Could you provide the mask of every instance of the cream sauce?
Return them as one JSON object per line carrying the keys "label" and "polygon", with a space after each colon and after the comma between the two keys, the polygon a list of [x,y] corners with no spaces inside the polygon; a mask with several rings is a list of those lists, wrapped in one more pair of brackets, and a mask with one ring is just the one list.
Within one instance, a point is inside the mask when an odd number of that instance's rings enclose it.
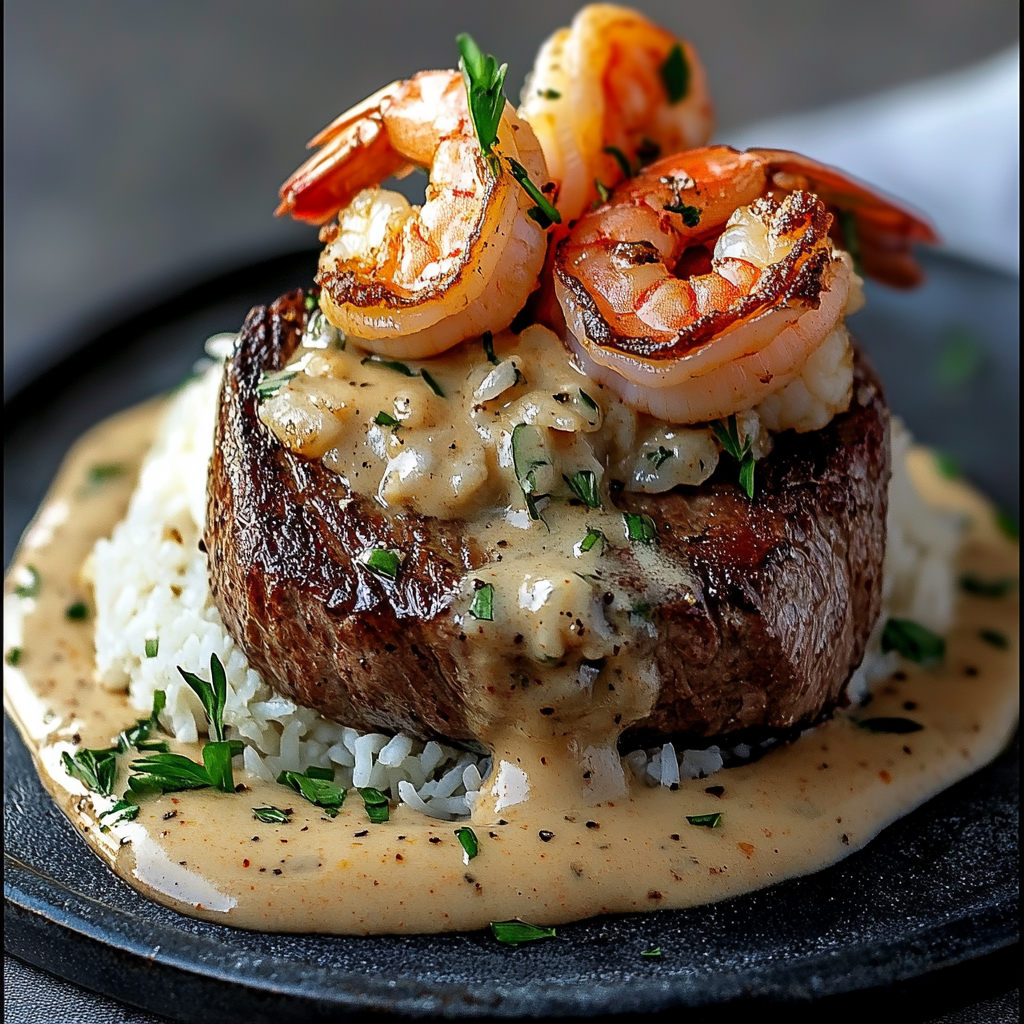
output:
{"label": "cream sauce", "polygon": [[[125,513],[137,470],[156,428],[161,405],[151,402],[100,424],[74,447],[24,539],[7,580],[5,604],[5,706],[20,728],[47,788],[89,844],[122,878],[151,897],[190,915],[253,929],[347,933],[417,933],[476,928],[514,916],[540,924],[555,924],[602,913],[689,906],[725,898],[821,869],[863,846],[886,825],[994,757],[1012,734],[1018,715],[1018,603],[1016,591],[1000,600],[960,594],[944,665],[931,669],[909,664],[876,688],[869,715],[909,717],[925,727],[909,735],[869,734],[844,714],[753,764],[719,772],[710,780],[682,780],[677,791],[646,786],[622,763],[596,765],[602,793],[565,777],[564,766],[588,758],[581,734],[525,738],[521,732],[490,736],[498,766],[472,821],[481,852],[467,865],[452,826],[399,806],[386,824],[372,825],[355,793],[333,821],[289,790],[235,772],[248,789],[232,795],[203,790],[145,798],[138,819],[101,832],[97,815],[114,801],[92,795],[60,768],[60,752],[103,747],[139,716],[123,693],[109,693],[96,684],[91,623],[67,617],[67,608],[90,599],[82,568],[97,537],[108,535]],[[910,468],[927,501],[965,513],[971,519],[958,570],[989,578],[1017,577],[1018,546],[999,534],[990,505],[965,484],[939,477],[927,452],[917,451]],[[289,825],[266,825],[253,819],[254,806],[294,807]],[[39,571],[37,594],[17,596],[27,565]],[[132,471],[90,480],[91,467],[116,462]],[[722,813],[716,829],[689,824],[686,816]],[[1006,650],[985,643],[981,630],[997,630],[1010,640]],[[171,740],[171,748],[201,761],[200,747]],[[646,684],[642,677],[633,691],[642,702]],[[125,788],[124,764],[115,793]],[[596,747],[588,756],[610,758]]]}

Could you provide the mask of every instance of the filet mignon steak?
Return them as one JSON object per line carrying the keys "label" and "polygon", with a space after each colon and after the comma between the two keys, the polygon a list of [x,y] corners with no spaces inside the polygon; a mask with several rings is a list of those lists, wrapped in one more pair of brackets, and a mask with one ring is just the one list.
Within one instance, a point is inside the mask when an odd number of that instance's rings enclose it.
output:
{"label": "filet mignon steak", "polygon": [[[458,654],[459,627],[450,611],[464,576],[486,564],[493,555],[469,539],[464,523],[382,508],[371,499],[349,491],[339,475],[284,448],[257,416],[257,386],[263,374],[285,367],[300,341],[305,315],[302,292],[294,292],[249,314],[224,374],[209,478],[205,537],[213,595],[227,628],[273,689],[340,722],[362,729],[401,731],[424,738],[472,739]],[[690,743],[793,730],[822,718],[838,704],[879,613],[889,474],[888,413],[877,378],[858,352],[851,408],[818,433],[778,435],[773,452],[757,464],[757,492],[752,501],[738,488],[735,463],[725,456],[714,476],[702,485],[655,496],[618,491],[619,508],[652,515],[665,553],[687,559],[700,584],[693,593],[657,608],[655,655],[662,683],[653,712],[624,736],[626,743],[681,738]],[[353,564],[368,547],[398,548],[406,554],[397,580],[381,580]],[[612,571],[628,583],[638,565],[624,553],[611,551]]]}

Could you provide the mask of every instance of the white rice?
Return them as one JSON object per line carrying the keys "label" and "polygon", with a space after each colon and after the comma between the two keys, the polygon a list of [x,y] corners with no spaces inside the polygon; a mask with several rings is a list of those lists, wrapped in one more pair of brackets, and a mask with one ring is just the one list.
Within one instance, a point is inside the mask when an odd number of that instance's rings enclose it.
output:
{"label": "white rice", "polygon": [[[109,538],[96,542],[94,557],[97,668],[103,685],[113,690],[127,689],[132,706],[147,711],[158,688],[168,697],[161,724],[182,741],[195,742],[206,723],[200,702],[178,673],[178,666],[207,678],[211,654],[216,653],[226,668],[228,691],[224,719],[232,737],[243,739],[247,747],[235,764],[257,777],[271,782],[283,770],[303,771],[311,765],[334,768],[340,786],[375,787],[421,812],[446,821],[466,816],[492,766],[489,757],[432,741],[428,743],[402,735],[361,734],[274,694],[253,669],[224,627],[209,590],[205,557],[199,549],[220,368],[209,365],[199,380],[182,389],[174,399],[144,465],[127,514]],[[899,421],[893,420],[893,475],[890,493],[883,611],[864,660],[850,684],[851,700],[860,701],[872,683],[891,674],[899,656],[880,652],[881,629],[889,615],[912,618],[940,634],[951,624],[954,595],[953,562],[961,532],[956,520],[922,503],[905,470],[911,437]],[[631,752],[625,759],[636,775],[652,785],[674,786],[682,779],[707,777],[728,763],[749,758],[751,747],[677,751],[671,742],[661,747]],[[207,347],[211,355],[224,358],[224,338],[218,337]],[[155,656],[147,657],[147,641],[158,644]]]}

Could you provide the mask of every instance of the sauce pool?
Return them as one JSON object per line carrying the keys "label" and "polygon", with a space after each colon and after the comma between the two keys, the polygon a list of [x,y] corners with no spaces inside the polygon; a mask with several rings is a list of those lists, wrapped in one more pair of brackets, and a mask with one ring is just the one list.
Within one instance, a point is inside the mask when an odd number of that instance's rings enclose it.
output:
{"label": "sauce pool", "polygon": [[[546,798],[542,786],[530,799],[504,809],[482,801],[472,822],[480,853],[468,862],[451,823],[434,820],[400,804],[384,824],[372,824],[355,792],[333,820],[291,790],[235,772],[247,789],[234,795],[202,790],[142,798],[138,819],[101,831],[98,814],[114,802],[91,794],[61,768],[61,751],[103,747],[140,716],[123,693],[108,692],[95,683],[90,587],[81,570],[95,542],[122,518],[164,405],[153,401],[102,422],[74,446],[24,539],[8,577],[5,601],[5,704],[33,755],[44,784],[94,852],[130,884],[152,898],[187,914],[254,930],[353,934],[463,931],[516,917],[547,926],[604,913],[684,907],[719,900],[824,868],[865,845],[887,825],[995,757],[1013,732],[1018,716],[1018,602],[1016,590],[997,599],[961,592],[942,665],[928,668],[908,663],[874,688],[870,711],[853,709],[753,763],[680,783],[677,789],[646,786],[624,766],[629,791],[598,803]],[[910,473],[926,501],[958,511],[970,519],[957,569],[985,579],[1017,578],[1018,547],[997,530],[992,507],[965,483],[941,478],[929,452],[915,450]],[[911,734],[874,733],[857,726],[855,718],[909,718],[923,727]],[[289,824],[269,825],[254,819],[253,808],[269,805],[294,809]],[[545,752],[512,740],[502,757],[529,766]],[[16,593],[26,565],[39,572],[34,594]],[[201,762],[200,745],[170,741],[171,749]],[[116,465],[124,472],[96,473],[96,467]],[[126,786],[123,763],[115,794]]]}

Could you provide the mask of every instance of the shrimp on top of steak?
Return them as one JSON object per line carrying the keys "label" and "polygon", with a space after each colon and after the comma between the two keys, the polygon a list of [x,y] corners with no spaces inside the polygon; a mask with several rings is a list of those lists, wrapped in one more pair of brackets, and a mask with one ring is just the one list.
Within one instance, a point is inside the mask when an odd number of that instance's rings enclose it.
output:
{"label": "shrimp on top of steak", "polygon": [[935,241],[933,232],[922,220],[828,167],[794,153],[770,150],[738,151],[720,145],[663,158],[615,189],[605,205],[584,215],[557,250],[555,288],[568,326],[567,339],[586,373],[608,386],[635,410],[678,424],[706,422],[753,408],[803,377],[799,393],[784,415],[769,402],[761,415],[772,430],[819,428],[849,405],[853,360],[842,318],[860,305],[860,283],[849,255],[833,246],[829,231],[842,226],[847,248],[858,249],[865,271],[896,285],[915,283],[920,277],[910,250],[912,241]]}
{"label": "shrimp on top of steak", "polygon": [[542,45],[523,90],[520,112],[538,135],[551,176],[560,187],[556,204],[565,222],[578,217],[603,188],[610,188],[658,156],[706,145],[713,129],[713,109],[703,68],[693,46],[630,9],[610,4],[591,4],[575,15],[571,27],[558,30]]}
{"label": "shrimp on top of steak", "polygon": [[[516,163],[538,184],[547,180],[544,158],[535,134],[507,102],[496,110],[495,159],[483,154],[470,112],[465,83],[459,71],[427,71],[387,86],[336,119],[308,144],[322,148],[281,186],[278,213],[321,225],[339,213],[338,222],[320,230],[326,244],[319,263],[320,306],[330,322],[373,351],[399,358],[428,358],[470,337],[506,328],[536,286],[546,252],[547,234],[531,215],[536,203],[504,165]],[[376,187],[391,175],[401,175],[418,167],[430,170],[424,206],[412,206],[402,195]]]}

